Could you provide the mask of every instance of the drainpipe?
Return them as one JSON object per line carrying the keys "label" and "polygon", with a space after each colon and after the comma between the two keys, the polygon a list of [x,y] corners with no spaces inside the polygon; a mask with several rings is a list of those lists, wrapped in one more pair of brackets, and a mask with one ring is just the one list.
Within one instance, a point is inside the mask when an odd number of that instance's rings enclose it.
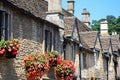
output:
{"label": "drainpipe", "polygon": [[79,76],[80,80],[81,80],[81,53],[79,53],[79,62],[80,60],[79,65],[80,69],[79,67],[80,71],[80,75]]}
{"label": "drainpipe", "polygon": [[106,80],[109,80],[109,68],[108,64],[110,56],[110,54],[111,53],[107,52],[103,54],[105,54],[106,61],[107,71],[106,76],[107,76]]}
{"label": "drainpipe", "polygon": [[107,57],[107,80],[108,80],[108,76],[109,70],[108,72],[109,68],[108,63],[109,59]]}
{"label": "drainpipe", "polygon": [[80,75],[79,76],[80,80],[81,80],[81,76],[82,78],[81,74],[82,76],[81,71],[81,54],[83,50],[82,49],[82,44],[79,44],[80,49],[81,53],[79,53],[79,63]]}
{"label": "drainpipe", "polygon": [[117,80],[117,63],[114,62],[114,66],[115,72],[115,80]]}
{"label": "drainpipe", "polygon": [[65,61],[66,57],[66,39],[64,37],[63,48],[63,56],[65,57],[63,57]]}

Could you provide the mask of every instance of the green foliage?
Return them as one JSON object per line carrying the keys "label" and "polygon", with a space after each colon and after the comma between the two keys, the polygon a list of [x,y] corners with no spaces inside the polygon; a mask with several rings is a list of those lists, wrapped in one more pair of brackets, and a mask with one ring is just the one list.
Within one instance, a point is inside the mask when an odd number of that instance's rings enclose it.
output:
{"label": "green foliage", "polygon": [[117,18],[112,15],[108,15],[107,17],[106,15],[106,19],[102,18],[98,20],[92,20],[92,25],[91,25],[93,30],[98,31],[100,31],[100,22],[106,20],[108,21],[108,25],[109,29],[108,31],[111,36],[112,32],[117,32],[120,36],[120,16]]}
{"label": "green foliage", "polygon": [[6,46],[7,42],[3,40],[1,40],[0,43],[0,48],[4,48]]}
{"label": "green foliage", "polygon": [[54,60],[54,58],[58,57],[58,52],[56,51],[51,51],[53,52],[48,52],[46,53],[50,60]]}
{"label": "green foliage", "polygon": [[113,23],[116,18],[117,17],[115,17],[112,15],[108,15],[106,18],[109,24],[113,24]]}

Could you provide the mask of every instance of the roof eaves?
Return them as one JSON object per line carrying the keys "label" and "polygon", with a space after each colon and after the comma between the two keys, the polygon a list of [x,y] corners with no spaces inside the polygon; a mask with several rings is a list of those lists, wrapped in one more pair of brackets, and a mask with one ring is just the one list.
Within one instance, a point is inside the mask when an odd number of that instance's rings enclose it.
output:
{"label": "roof eaves", "polygon": [[37,17],[31,13],[23,9],[18,7],[10,2],[6,0],[1,0],[3,3],[13,7],[14,9],[18,10],[22,13],[26,15],[28,15],[35,19],[37,19],[43,22],[48,23],[57,27],[58,28],[65,29],[60,27],[59,26],[48,21],[39,17]]}

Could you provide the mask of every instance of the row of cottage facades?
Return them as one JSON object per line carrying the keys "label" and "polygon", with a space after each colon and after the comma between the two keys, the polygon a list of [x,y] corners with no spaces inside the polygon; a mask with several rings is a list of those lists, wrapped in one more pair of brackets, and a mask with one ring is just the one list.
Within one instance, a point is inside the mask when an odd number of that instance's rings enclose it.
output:
{"label": "row of cottage facades", "polygon": [[[89,18],[90,18],[90,13],[85,9],[83,9],[82,16],[82,21],[81,21],[76,17],[74,15],[74,5],[75,1],[73,0],[67,0],[68,4],[68,8],[67,10],[63,9],[61,4],[63,0],[0,0],[0,39],[3,40],[19,39],[20,41],[20,48],[19,53],[15,59],[0,59],[0,80],[26,80],[23,61],[24,57],[31,53],[35,53],[42,54],[46,51],[51,51],[55,50],[59,52],[61,56],[65,59],[73,61],[76,69],[74,77],[78,80],[120,80],[120,60],[119,56],[120,52],[120,44],[119,35],[115,34],[111,35],[108,34],[108,26],[107,21],[101,22],[101,29],[100,33],[96,31],[91,30]],[[43,77],[44,80],[47,77]],[[48,80],[52,80],[54,79],[50,79]]]}

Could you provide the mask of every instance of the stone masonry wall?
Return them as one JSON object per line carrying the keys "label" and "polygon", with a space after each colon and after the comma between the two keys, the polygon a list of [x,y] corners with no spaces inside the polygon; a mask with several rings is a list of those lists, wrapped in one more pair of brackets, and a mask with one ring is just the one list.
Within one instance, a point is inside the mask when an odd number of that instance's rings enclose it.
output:
{"label": "stone masonry wall", "polygon": [[[95,65],[90,67],[87,67],[87,69],[83,69],[81,72],[82,74],[82,78],[89,79],[87,80],[92,80],[92,78],[95,79],[96,78],[102,80],[107,80],[107,67],[106,61],[102,54],[100,53]],[[111,57],[108,64],[109,67],[108,68],[109,69],[108,74],[108,80],[115,80],[114,64],[112,59],[114,58],[112,57]],[[87,59],[89,59],[88,56]],[[119,74],[119,69],[118,72]],[[90,55],[89,53],[88,55]]]}
{"label": "stone masonry wall", "polygon": [[[11,24],[10,29],[9,29],[11,34],[10,39],[19,39],[20,43],[20,48],[18,52],[20,53],[15,57],[17,58],[11,59],[7,59],[3,57],[0,58],[0,80],[27,80],[25,74],[25,70],[24,63],[23,61],[25,57],[31,53],[43,54],[44,47],[43,44],[44,37],[42,36],[44,36],[43,31],[44,25],[46,25],[45,23],[43,26],[43,23],[34,19],[33,19],[30,17],[21,13],[20,12],[13,9],[10,9],[11,12],[10,16],[11,14]],[[53,28],[55,27],[51,28],[51,30],[52,28],[54,33],[54,30],[57,30]],[[59,44],[57,43],[54,45],[58,46]],[[58,33],[59,35],[59,32],[57,32],[56,35],[57,36]],[[59,38],[59,37],[55,37],[58,38]]]}
{"label": "stone masonry wall", "polygon": [[[39,55],[40,53],[41,48],[40,47],[42,46],[38,45],[40,43],[35,42],[31,40],[29,40],[23,39],[25,40],[21,40],[20,43],[21,43],[20,46],[19,54],[17,55],[15,59],[7,59],[3,57],[0,57],[0,80],[26,80],[25,71],[23,70],[25,70],[24,66],[24,62],[23,61],[26,56],[32,52],[36,52],[34,50],[35,50],[38,52]],[[37,44],[36,47],[35,49],[34,49],[33,49],[33,45],[36,44]]]}
{"label": "stone masonry wall", "polygon": [[118,61],[117,72],[117,76],[120,80],[120,58],[119,56]]}

